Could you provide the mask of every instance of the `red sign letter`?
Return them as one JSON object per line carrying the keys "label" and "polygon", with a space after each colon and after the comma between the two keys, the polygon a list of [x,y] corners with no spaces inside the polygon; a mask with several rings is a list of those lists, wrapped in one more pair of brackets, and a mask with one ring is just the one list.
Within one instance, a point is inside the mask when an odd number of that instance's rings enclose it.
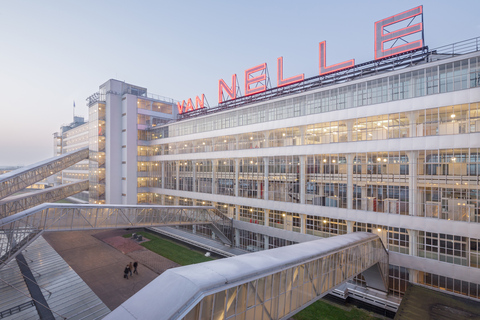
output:
{"label": "red sign letter", "polygon": [[245,71],[245,96],[246,96],[262,92],[266,90],[266,86],[265,84],[258,86],[254,88],[250,88],[250,86],[256,83],[267,80],[266,79],[266,75],[265,73],[255,77],[249,77],[253,74],[261,71],[266,69],[266,63],[257,66],[246,70]]}
{"label": "red sign letter", "polygon": [[185,112],[192,111],[194,110],[193,103],[190,97],[187,102],[187,105],[184,111]]}
{"label": "red sign letter", "polygon": [[305,80],[304,79],[304,74],[299,75],[295,76],[285,79],[283,79],[283,57],[279,57],[277,60],[277,86],[279,87],[291,84]]}
{"label": "red sign letter", "polygon": [[181,104],[178,101],[177,103],[178,113],[181,114],[183,113],[184,106],[185,102],[185,100],[183,100]]}
{"label": "red sign letter", "polygon": [[204,108],[204,94],[201,95],[201,101],[200,99],[197,95],[196,98],[196,104],[195,102],[196,106],[196,109],[203,108]]}
{"label": "red sign letter", "polygon": [[223,79],[219,79],[219,91],[218,102],[219,104],[223,102],[223,90],[225,90],[231,100],[236,99],[236,95],[237,77],[235,73],[233,76],[232,74],[232,87],[230,88],[227,86]]}
{"label": "red sign letter", "polygon": [[390,17],[376,22],[375,25],[375,60],[398,54],[408,51],[420,48],[423,46],[423,39],[418,40],[407,43],[386,49],[383,48],[385,43],[423,30],[423,24],[422,22],[397,30],[388,33],[384,33],[385,27],[422,14],[422,6],[420,6],[409,10]]}
{"label": "red sign letter", "polygon": [[326,66],[326,41],[324,41],[319,44],[320,58],[320,69],[319,74],[322,75],[338,71],[354,66],[355,62],[355,60],[353,59],[346,61],[327,67]]}

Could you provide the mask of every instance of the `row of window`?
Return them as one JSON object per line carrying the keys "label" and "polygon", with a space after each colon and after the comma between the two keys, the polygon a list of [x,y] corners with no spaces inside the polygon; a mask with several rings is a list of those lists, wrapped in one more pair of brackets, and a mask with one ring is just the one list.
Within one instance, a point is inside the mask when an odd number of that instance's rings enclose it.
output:
{"label": "row of window", "polygon": [[475,57],[414,71],[409,71],[399,74],[350,85],[345,85],[337,88],[314,93],[310,93],[300,97],[284,99],[276,102],[269,102],[254,106],[220,113],[219,114],[176,123],[149,132],[147,136],[148,140],[185,135],[264,122],[271,121],[363,106],[436,94],[461,90],[480,86],[480,58]]}

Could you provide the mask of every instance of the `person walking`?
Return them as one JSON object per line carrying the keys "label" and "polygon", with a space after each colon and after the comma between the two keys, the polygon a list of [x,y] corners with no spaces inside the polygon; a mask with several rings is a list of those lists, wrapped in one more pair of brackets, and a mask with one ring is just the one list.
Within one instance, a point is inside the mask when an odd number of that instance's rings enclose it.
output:
{"label": "person walking", "polygon": [[129,265],[127,265],[124,270],[124,278],[128,279],[129,267]]}
{"label": "person walking", "polygon": [[132,275],[133,265],[131,261],[128,266],[129,267],[129,271],[131,277]]}
{"label": "person walking", "polygon": [[134,269],[133,273],[134,273],[138,275],[137,269],[138,265],[138,263],[136,260],[133,264]]}

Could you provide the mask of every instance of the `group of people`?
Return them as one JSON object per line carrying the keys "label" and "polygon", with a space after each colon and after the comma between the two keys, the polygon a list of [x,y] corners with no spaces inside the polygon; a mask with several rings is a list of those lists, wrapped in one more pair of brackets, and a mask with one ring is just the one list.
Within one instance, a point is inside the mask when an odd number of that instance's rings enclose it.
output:
{"label": "group of people", "polygon": [[132,268],[134,273],[138,275],[137,269],[138,265],[138,263],[136,260],[135,262],[127,264],[124,270],[124,278],[128,279],[128,275],[132,276]]}

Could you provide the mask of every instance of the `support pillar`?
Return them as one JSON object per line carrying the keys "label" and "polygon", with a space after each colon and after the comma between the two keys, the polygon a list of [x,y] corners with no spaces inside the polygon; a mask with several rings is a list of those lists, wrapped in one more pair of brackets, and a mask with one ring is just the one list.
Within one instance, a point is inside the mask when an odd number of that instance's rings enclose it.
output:
{"label": "support pillar", "polygon": [[347,140],[348,142],[353,141],[353,132],[354,120],[346,120],[347,132]]}
{"label": "support pillar", "polygon": [[347,209],[353,209],[353,164],[354,154],[347,154],[347,205]]}
{"label": "support pillar", "polygon": [[263,236],[264,238],[264,250],[268,250],[269,248],[269,236],[265,235]]}
{"label": "support pillar", "polygon": [[[368,192],[367,194],[368,187],[365,185],[366,186],[361,186],[361,209],[366,211],[367,209],[368,211],[367,196]],[[372,209],[373,211],[373,208]]]}
{"label": "support pillar", "polygon": [[301,222],[301,228],[300,232],[303,234],[306,234],[306,225],[307,215],[305,214],[299,214]]}
{"label": "support pillar", "polygon": [[269,198],[269,157],[265,157],[263,158],[264,164],[264,171],[263,190],[263,198],[264,200],[268,200]]}
{"label": "support pillar", "polygon": [[[416,123],[418,119],[419,114],[418,111],[413,111],[408,113],[409,127],[409,137],[414,137],[418,136],[417,133],[417,125]],[[423,135],[423,131],[420,135],[421,136]]]}
{"label": "support pillar", "polygon": [[299,192],[300,202],[301,204],[305,204],[306,194],[306,190],[305,171],[306,173],[305,167],[306,157],[303,155],[299,157],[300,165],[299,181],[298,182],[300,185]]}
{"label": "support pillar", "polygon": [[180,161],[176,161],[176,190],[179,190],[179,177],[180,165]]}
{"label": "support pillar", "polygon": [[235,187],[234,192],[235,190],[235,196],[238,197],[239,195],[239,167],[240,161],[237,157],[235,160]]}
{"label": "support pillar", "polygon": [[410,269],[409,267],[408,271],[409,277],[409,281],[413,283],[419,283],[419,271],[414,269]]}
{"label": "support pillar", "polygon": [[417,238],[418,232],[417,230],[407,229],[407,232],[409,236],[409,255],[413,256],[417,256],[417,243],[418,239]]}
{"label": "support pillar", "polygon": [[265,226],[269,226],[269,216],[270,210],[268,209],[264,209],[264,224]]}
{"label": "support pillar", "polygon": [[305,140],[306,130],[306,126],[301,126],[300,129],[300,145],[305,145]]}
{"label": "support pillar", "polygon": [[409,215],[413,215],[418,216],[422,215],[420,211],[419,213],[417,205],[418,203],[417,194],[418,196],[417,187],[417,173],[418,151],[411,151],[407,153],[409,164]]}
{"label": "support pillar", "polygon": [[235,205],[235,215],[234,217],[236,220],[240,220],[240,207],[239,205]]}
{"label": "support pillar", "polygon": [[192,190],[193,192],[197,192],[198,188],[197,189],[198,184],[197,179],[197,170],[198,162],[192,163],[193,166],[192,171],[193,169],[192,176],[192,180],[193,178],[192,185]]}
{"label": "support pillar", "polygon": [[211,192],[212,194],[216,194],[217,190],[217,186],[216,171],[217,170],[216,165],[216,160],[211,160],[212,162],[212,188]]}
{"label": "support pillar", "polygon": [[161,164],[161,180],[162,178],[161,183],[161,188],[164,189],[165,189],[165,162],[162,161]]}
{"label": "support pillar", "polygon": [[347,225],[347,233],[353,233],[354,231],[354,229],[355,221],[346,221]]}
{"label": "support pillar", "polygon": [[235,247],[239,248],[240,246],[240,233],[239,229],[235,229]]}

